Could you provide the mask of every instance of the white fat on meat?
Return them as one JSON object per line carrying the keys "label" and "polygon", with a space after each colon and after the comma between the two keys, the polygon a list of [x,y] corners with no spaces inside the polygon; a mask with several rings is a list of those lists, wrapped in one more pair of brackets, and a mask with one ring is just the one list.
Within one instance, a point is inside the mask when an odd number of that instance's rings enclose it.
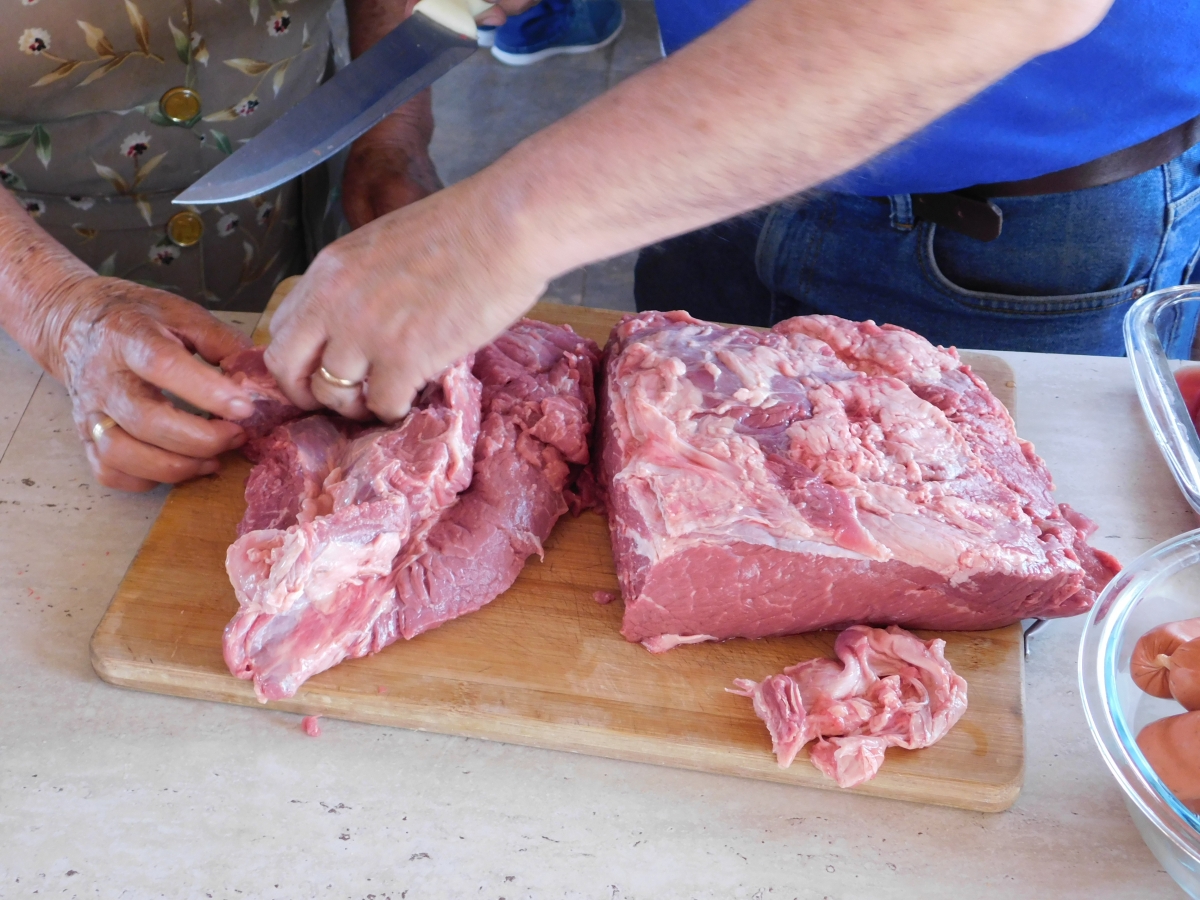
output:
{"label": "white fat on meat", "polygon": [[752,699],[756,714],[767,726],[779,766],[787,768],[806,743],[818,741],[808,756],[821,772],[846,789],[873,779],[883,762],[887,747],[918,749],[930,746],[946,735],[967,710],[967,682],[952,669],[944,656],[944,640],[923,641],[897,626],[881,629],[858,625],[844,630],[835,641],[836,659],[820,658],[802,662],[759,682],[739,678],[730,692]]}
{"label": "white fat on meat", "polygon": [[648,639],[642,642],[643,646],[652,653],[663,653],[678,646],[717,640],[716,636],[708,635],[692,635],[686,636],[667,634]]}
{"label": "white fat on meat", "polygon": [[[811,336],[796,331],[765,335],[696,322],[660,332],[627,348],[609,388],[616,426],[628,430],[632,452],[612,484],[626,494],[649,527],[638,548],[652,564],[707,538],[733,540],[883,562],[894,559],[953,578],[963,578],[963,560],[978,560],[981,566],[1015,572],[1044,563],[1046,555],[1016,497],[988,479],[979,456],[939,410],[890,374],[890,367],[913,366],[923,378],[940,374],[955,358],[900,330],[866,372],[851,368],[830,351],[848,342],[832,317],[815,317]],[[838,534],[817,528],[781,489],[768,464],[768,452],[760,433],[738,431],[748,409],[765,411],[800,398],[812,409],[809,415],[792,422],[779,437],[777,453],[810,470],[855,503],[857,526]],[[997,532],[1012,533],[1015,540],[996,542]]]}

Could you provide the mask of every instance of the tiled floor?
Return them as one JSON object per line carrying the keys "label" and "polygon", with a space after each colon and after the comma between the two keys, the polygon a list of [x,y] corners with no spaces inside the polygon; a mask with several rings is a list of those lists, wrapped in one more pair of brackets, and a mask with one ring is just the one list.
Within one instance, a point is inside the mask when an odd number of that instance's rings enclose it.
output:
{"label": "tiled floor", "polygon": [[[527,67],[507,67],[485,53],[479,53],[441,79],[434,87],[435,131],[431,152],[442,178],[448,185],[481,169],[529,135],[559,119],[623,79],[657,60],[660,55],[657,23],[651,0],[623,0],[627,22],[618,40],[605,49],[589,54],[555,57]],[[552,283],[544,299],[562,303],[627,310],[633,310],[633,253],[568,273]]]}

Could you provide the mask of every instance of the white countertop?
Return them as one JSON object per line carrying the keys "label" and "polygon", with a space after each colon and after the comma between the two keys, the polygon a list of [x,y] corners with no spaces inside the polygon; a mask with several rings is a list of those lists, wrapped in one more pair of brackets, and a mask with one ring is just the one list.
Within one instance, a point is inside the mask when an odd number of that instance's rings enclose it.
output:
{"label": "white countertop", "polygon": [[[356,900],[444,898],[748,898],[1127,898],[1182,897],[1141,841],[1088,733],[1078,698],[1074,663],[1082,619],[1052,622],[1035,638],[1027,669],[1027,766],[1024,791],[1011,811],[979,814],[324,719],[321,738],[306,737],[296,715],[133,692],[106,685],[90,669],[89,638],[167,494],[164,488],[143,496],[122,495],[94,485],[72,426],[65,392],[0,335],[0,735],[0,897],[177,898],[350,898]],[[1143,424],[1125,360],[1005,353],[1017,374],[1019,432],[1034,442],[1056,477],[1059,496],[1102,524],[1094,543],[1125,561],[1195,524]]]}

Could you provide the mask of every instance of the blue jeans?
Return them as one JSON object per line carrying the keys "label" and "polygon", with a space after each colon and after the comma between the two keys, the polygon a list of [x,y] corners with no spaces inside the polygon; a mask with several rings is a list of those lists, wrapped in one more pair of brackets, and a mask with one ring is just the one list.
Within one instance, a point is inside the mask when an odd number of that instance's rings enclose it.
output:
{"label": "blue jeans", "polygon": [[[1004,215],[1002,235],[988,244],[913,217],[909,195],[877,199],[817,190],[757,212],[643,249],[636,267],[635,294],[639,310],[685,308],[701,318],[765,326],[795,315],[822,313],[903,325],[940,344],[974,348],[1123,356],[1122,320],[1129,305],[1144,293],[1194,281],[1200,239],[1200,147],[1196,147],[1166,165],[1114,184],[1070,193],[995,200]],[[1196,313],[1175,322],[1164,338],[1171,355],[1189,359],[1196,326]]]}

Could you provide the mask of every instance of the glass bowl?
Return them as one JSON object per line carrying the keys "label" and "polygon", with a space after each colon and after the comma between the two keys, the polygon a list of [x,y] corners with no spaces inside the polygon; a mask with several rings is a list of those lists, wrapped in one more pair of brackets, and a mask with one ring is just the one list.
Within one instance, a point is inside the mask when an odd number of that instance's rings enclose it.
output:
{"label": "glass bowl", "polygon": [[1152,769],[1135,742],[1136,735],[1150,722],[1185,711],[1177,702],[1156,698],[1139,690],[1130,676],[1130,659],[1137,640],[1147,631],[1161,624],[1200,616],[1200,528],[1172,539],[1147,552],[1118,574],[1102,593],[1086,621],[1078,660],[1081,695],[1090,730],[1106,763],[1122,789],[1126,805],[1141,836],[1167,873],[1192,897],[1200,900],[1200,818],[1172,795]]}
{"label": "glass bowl", "polygon": [[1200,517],[1200,439],[1194,426],[1192,413],[1200,409],[1200,367],[1191,368],[1185,378],[1187,398],[1180,389],[1176,375],[1195,357],[1193,336],[1200,313],[1200,287],[1179,287],[1147,294],[1130,308],[1124,321],[1124,337],[1138,394],[1148,423],[1177,483],[1194,511]]}

